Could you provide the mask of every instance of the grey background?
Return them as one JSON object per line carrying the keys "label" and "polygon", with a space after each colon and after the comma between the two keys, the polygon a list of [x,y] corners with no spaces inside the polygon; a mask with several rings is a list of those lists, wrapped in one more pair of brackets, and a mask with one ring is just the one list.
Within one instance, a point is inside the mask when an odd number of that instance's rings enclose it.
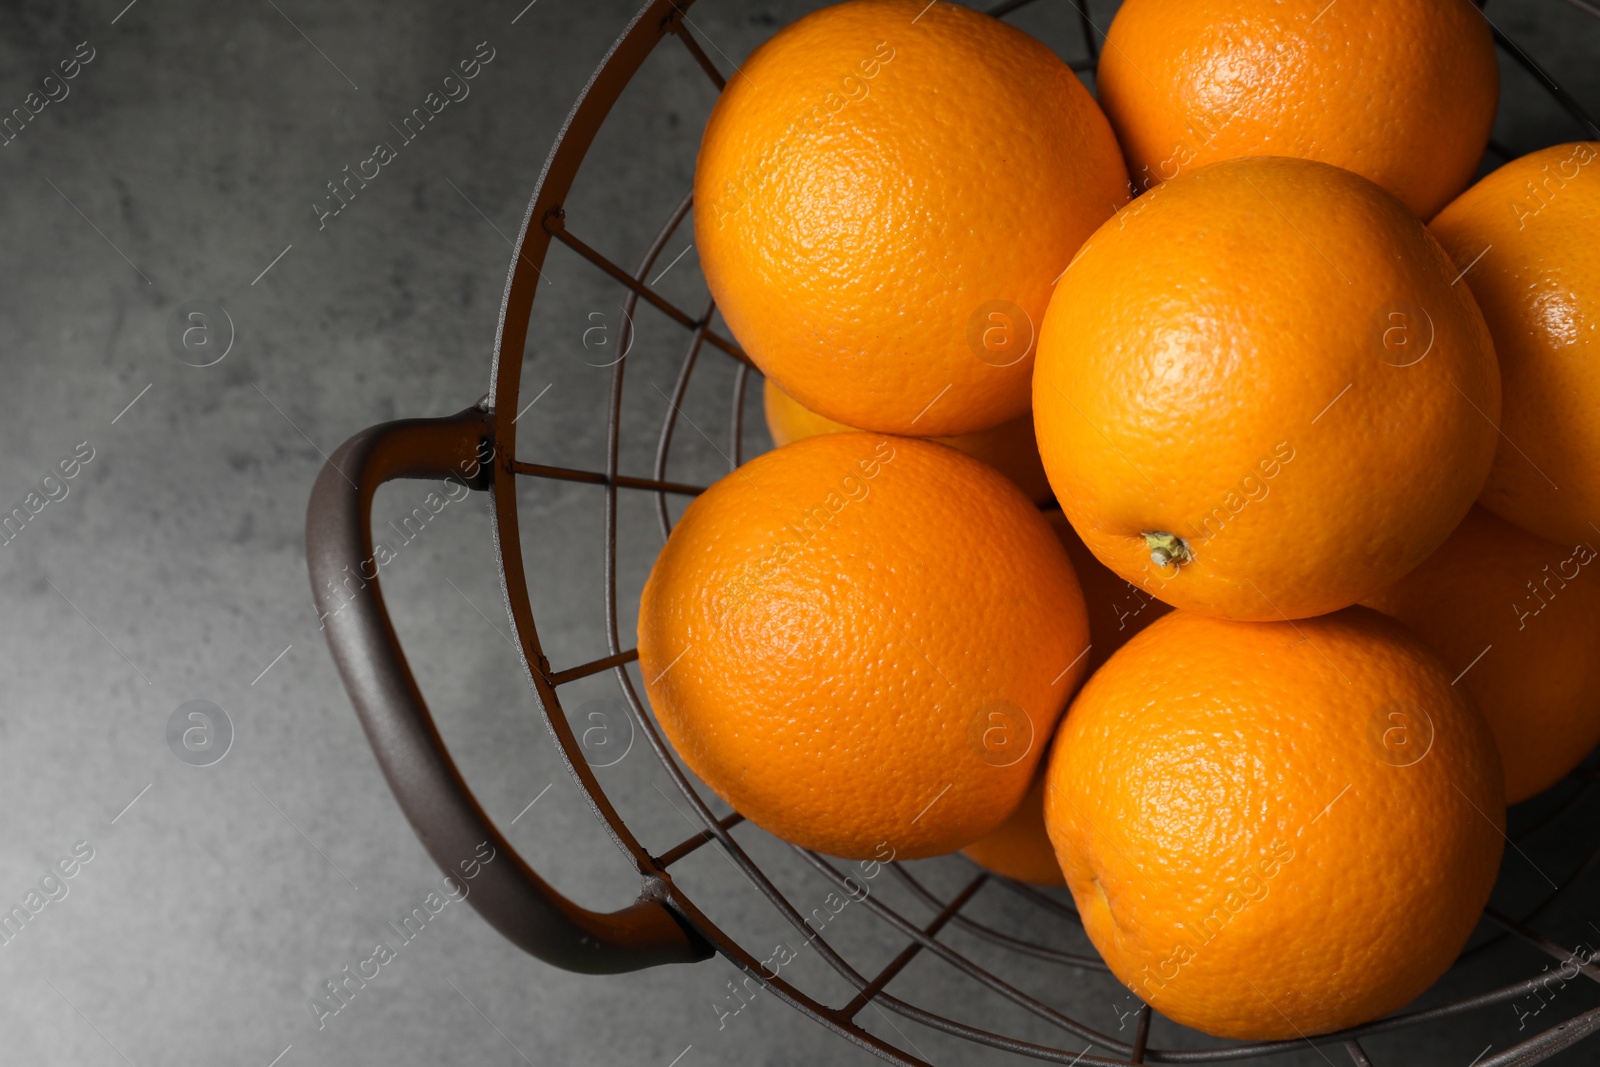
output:
{"label": "grey background", "polygon": [[[95,856],[0,954],[0,1063],[13,1064],[459,1064],[868,1062],[870,1058],[766,995],[718,1023],[735,970],[723,961],[603,979],[566,975],[519,953],[461,904],[451,904],[320,1031],[307,1002],[441,883],[380,778],[322,641],[308,594],[302,539],[306,495],[325,454],[362,427],[390,418],[458,411],[484,392],[510,244],[559,121],[633,6],[631,0],[434,5],[106,0],[91,4],[12,3],[0,8],[0,109],[10,110],[85,39],[98,54],[0,157],[0,507],[10,510],[81,441],[95,459],[0,555],[0,906],[11,907],[80,840]],[[484,503],[478,496],[446,508],[382,575],[400,631],[453,750],[484,805],[532,863],[574,898],[602,908],[626,903],[636,883],[556,760],[508,640]],[[601,137],[568,206],[573,232],[630,265],[690,182],[695,144],[713,91],[679,48],[655,56]],[[615,340],[617,292],[589,266],[557,249],[538,300],[524,377],[527,398],[550,386],[520,424],[523,457],[597,468],[602,457],[603,344]],[[540,483],[524,492],[524,543],[542,639],[557,668],[602,654],[598,490]],[[1600,25],[1555,0],[1496,1],[1489,13],[1592,109],[1600,107]],[[471,86],[320,232],[311,205],[483,40],[497,53]],[[644,472],[683,336],[644,310],[630,370],[624,469]],[[965,941],[961,946],[1037,995],[1115,1034],[1130,1004],[1105,977],[1047,968]],[[1440,1030],[1373,1040],[1376,1061],[1458,1064],[1518,1040],[1515,1012],[1504,1006]],[[707,848],[683,864],[681,880],[729,929],[759,948],[787,935],[722,856]],[[692,829],[639,746],[601,775],[641,838],[659,852]],[[923,958],[894,987],[931,1007],[1042,1042],[1062,1037]],[[798,12],[786,5],[709,2],[691,15],[723,70]],[[1518,153],[1578,135],[1523,73],[1508,66],[1497,140]],[[218,703],[233,723],[232,750],[209,768],[181,763],[166,746],[168,717],[191,699]],[[185,365],[168,349],[168,319],[193,300],[226,307],[235,335],[227,358],[205,369]],[[648,501],[630,500],[623,511],[622,625],[659,541]],[[728,423],[728,361],[708,354],[685,412],[719,443]],[[1447,980],[1431,997],[1509,982],[1550,962],[1509,945]],[[993,1062],[985,1051],[867,1012],[865,1025],[939,1063]],[[807,911],[827,890],[788,850],[751,832],[750,848]],[[827,933],[870,970],[900,945],[854,906]],[[1004,893],[986,888],[977,913],[1041,941],[1084,946]],[[1047,1],[1017,20],[1070,57],[1079,54],[1073,11]],[[708,437],[681,427],[673,477],[711,478],[726,466]],[[704,300],[692,249],[659,284],[686,308]],[[845,986],[804,952],[792,979],[839,1003]],[[428,487],[404,483],[380,495],[381,519],[409,513]],[[1541,1026],[1597,1002],[1591,990],[1569,986],[1536,1022]],[[1568,944],[1593,936],[1582,908],[1542,924]],[[955,860],[928,866],[927,878],[947,892],[971,873]],[[1539,887],[1531,868],[1508,861],[1508,902]],[[571,707],[616,693],[598,678],[564,691]],[[752,388],[750,448],[766,447]],[[1559,840],[1538,866],[1568,871]],[[663,264],[688,246],[687,229],[670,243]],[[1280,1062],[1323,1063],[1309,1048]]]}

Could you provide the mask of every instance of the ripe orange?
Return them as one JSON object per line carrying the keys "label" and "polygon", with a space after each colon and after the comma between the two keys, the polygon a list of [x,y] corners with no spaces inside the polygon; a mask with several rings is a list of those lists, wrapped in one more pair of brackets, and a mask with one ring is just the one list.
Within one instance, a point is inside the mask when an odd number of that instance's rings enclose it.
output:
{"label": "ripe orange", "polygon": [[912,439],[853,433],[816,436],[760,456],[718,481],[689,505],[658,558],[643,591],[638,628],[640,669],[661,729],[690,769],[752,822],[793,843],[846,858],[866,858],[886,844],[905,859],[945,853],[972,843],[1004,821],[1024,793],[1067,697],[1081,675],[1087,628],[1080,588],[1060,543],[1035,507],[993,468],[944,446]]}
{"label": "ripe orange", "polygon": [[1191,168],[1238,156],[1273,155],[1313,159],[1347,168],[1386,187],[1423,219],[1433,215],[1470,182],[1490,136],[1498,97],[1498,71],[1491,34],[1483,16],[1466,0],[1346,0],[1285,4],[1278,0],[1125,0],[1112,21],[1098,67],[1098,96],[1120,138],[1136,188],[1143,190]]}
{"label": "ripe orange", "polygon": [[[1088,617],[1090,647],[1083,661],[1088,676],[1134,635],[1172,608],[1144,593],[1100,564],[1083,544],[1059,510],[1045,514],[1068,553],[1082,589]],[[992,833],[963,850],[963,854],[984,868],[1020,881],[1051,885],[1065,883],[1043,820],[1043,779],[1041,774],[1008,820]]]}
{"label": "ripe orange", "polygon": [[1430,228],[1454,258],[1482,308],[1498,352],[1504,384],[1504,438],[1480,500],[1486,507],[1537,535],[1567,544],[1596,536],[1600,514],[1600,379],[1594,372],[1600,360],[1600,152],[1600,141],[1553,146],[1511,162],[1484,178],[1441,212]]}
{"label": "ripe orange", "polygon": [[1115,975],[1165,1016],[1215,1035],[1251,1039],[1291,1038],[1337,1030],[1397,1009],[1422,992],[1449,966],[1472,931],[1494,883],[1503,842],[1503,782],[1492,733],[1431,652],[1398,623],[1369,609],[1358,608],[1298,623],[1241,623],[1174,611],[1133,638],[1082,688],[1058,734],[1047,771],[1045,819],[1087,933]]}
{"label": "ripe orange", "polygon": [[1082,589],[1088,617],[1091,648],[1085,659],[1087,675],[1091,675],[1131,638],[1159,618],[1172,610],[1172,606],[1153,597],[1106,567],[1092,554],[1060,510],[1052,510],[1045,515],[1066,550]]}
{"label": "ripe orange", "polygon": [[1041,885],[1065,885],[1065,879],[1048,837],[1044,821],[1044,775],[1037,773],[1018,806],[1000,826],[961,851],[967,858],[988,870],[1017,881]]}
{"label": "ripe orange", "polygon": [[695,178],[695,236],[706,280],[732,332],[761,370],[807,408],[847,425],[904,434],[948,437],[991,427],[1027,413],[1032,343],[1055,279],[1090,232],[1127,201],[1126,171],[1110,126],[1074,73],[1043,44],[1015,28],[962,6],[907,0],[857,0],[819,10],[784,28],[751,55],[720,96],[703,135]]}
{"label": "ripe orange", "polygon": [[1416,570],[1363,603],[1402,620],[1424,638],[1477,702],[1495,735],[1505,771],[1507,803],[1516,803],[1544,790],[1573,769],[1600,741],[1600,578],[1592,540],[1568,547],[1534,536],[1477,507],[1448,540]]}
{"label": "ripe orange", "polygon": [[[1037,450],[1031,415],[1025,415],[992,428],[954,437],[930,438],[986,462],[1005,475],[1036,503],[1048,501],[1052,494]],[[817,434],[858,432],[854,428],[812,412],[783,392],[771,379],[766,379],[763,393],[765,419],[774,444],[779,447]]]}
{"label": "ripe orange", "polygon": [[1472,297],[1427,229],[1388,193],[1349,171],[1306,160],[1256,156],[1226,161],[1187,173],[1145,194],[1095,233],[1058,285],[1042,330],[1034,386],[1035,420],[1041,454],[1058,501],[1092,552],[1118,574],[1172,604],[1207,614],[1254,620],[1307,617],[1345,607],[1404,575],[1444,541],[1477,496],[1494,453],[1501,394],[1492,343]]}

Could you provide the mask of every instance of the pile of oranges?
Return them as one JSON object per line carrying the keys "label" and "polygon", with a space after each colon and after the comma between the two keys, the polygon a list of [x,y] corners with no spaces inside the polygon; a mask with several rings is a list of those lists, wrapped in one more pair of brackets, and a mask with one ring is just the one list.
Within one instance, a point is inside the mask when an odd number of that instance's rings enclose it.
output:
{"label": "pile of oranges", "polygon": [[1090,938],[1119,980],[1167,1017],[1219,1036],[1274,1039],[1334,1031],[1400,1009],[1446,970],[1473,929],[1497,875],[1507,808],[1569,774],[1600,737],[1600,357],[1600,143],[1562,144],[1510,162],[1475,184],[1499,96],[1491,33],[1470,0],[1125,0],[1105,38],[1095,99],[1057,55],[1023,32],[958,5],[920,0],[853,0],[801,18],[759,48],[729,81],[704,130],[695,183],[695,244],[726,325],[766,377],[766,413],[777,449],[742,465],[692,501],[652,569],[639,614],[639,661],[658,723],[686,765],[745,817],[790,842],[841,857],[966,855],[1002,875],[1069,888]]}

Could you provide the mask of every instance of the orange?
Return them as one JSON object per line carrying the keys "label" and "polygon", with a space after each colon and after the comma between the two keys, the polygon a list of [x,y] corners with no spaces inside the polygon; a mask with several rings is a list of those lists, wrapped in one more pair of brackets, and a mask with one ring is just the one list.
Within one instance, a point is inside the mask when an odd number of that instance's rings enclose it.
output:
{"label": "orange", "polygon": [[1044,776],[1037,773],[1021,802],[1013,812],[998,828],[962,850],[966,857],[986,869],[1016,881],[1041,885],[1065,885],[1065,879],[1047,835],[1043,814]]}
{"label": "orange", "polygon": [[1427,219],[1470,183],[1489,139],[1498,97],[1498,69],[1489,25],[1467,0],[1126,0],[1111,23],[1098,68],[1098,96],[1126,152],[1136,189],[1148,188],[1193,167],[1240,156],[1275,155],[1312,159],[1353,170],[1392,191],[1415,213]]}
{"label": "orange", "polygon": [[1088,617],[1091,646],[1085,660],[1087,673],[1092,674],[1132,637],[1158,618],[1172,610],[1170,605],[1153,597],[1106,567],[1096,559],[1059,510],[1053,510],[1045,514],[1067,552],[1082,589]]}
{"label": "orange", "polygon": [[1600,379],[1594,372],[1600,360],[1600,187],[1600,141],[1553,146],[1508,163],[1483,179],[1440,213],[1430,227],[1455,260],[1481,306],[1497,348],[1504,384],[1504,436],[1480,501],[1492,511],[1542,537],[1568,544],[1596,536],[1600,511]]}
{"label": "orange", "polygon": [[1406,1005],[1449,967],[1473,929],[1493,887],[1503,844],[1503,784],[1492,733],[1431,652],[1398,623],[1369,609],[1355,608],[1299,623],[1244,623],[1176,612],[1159,619],[1114,654],[1074,700],[1053,747],[1047,773],[1045,820],[1088,935],[1116,976],[1164,1016],[1219,1037],[1292,1040],[1361,1023]]}
{"label": "orange", "polygon": [[1409,572],[1444,540],[1468,510],[1493,460],[1501,394],[1492,343],[1471,295],[1427,229],[1387,192],[1349,171],[1307,160],[1252,156],[1199,168],[1144,194],[1094,235],[1059,284],[1042,329],[1034,385],[1035,421],[1042,458],[1059,503],[1092,552],[1112,570],[1169,603],[1206,614],[1256,620],[1306,617],[1346,607]]}
{"label": "orange", "polygon": [[1083,669],[1088,624],[1074,571],[1049,525],[1022,493],[992,468],[942,444],[854,432],[813,437],[764,454],[719,480],[689,505],[655,563],[643,592],[638,627],[640,669],[662,731],[691,771],[752,822],[795,844],[847,858],[881,857],[885,845],[904,859],[951,852],[989,833],[1015,809],[1041,759],[1042,749]]}
{"label": "orange", "polygon": [[[1051,499],[1051,491],[1038,454],[1031,415],[1025,415],[995,427],[959,436],[932,439],[986,462],[1005,475],[1036,503],[1043,503]],[[819,434],[856,432],[856,428],[828,419],[811,411],[784,393],[771,379],[766,379],[763,394],[765,419],[774,445],[780,447],[794,441]]]}
{"label": "orange", "polygon": [[1538,538],[1477,507],[1448,540],[1414,572],[1363,602],[1410,625],[1436,652],[1478,704],[1495,735],[1505,771],[1507,803],[1519,802],[1545,789],[1572,770],[1600,741],[1600,578],[1593,538],[1570,547]]}
{"label": "orange", "polygon": [[[1060,511],[1052,511],[1045,514],[1068,553],[1082,589],[1088,616],[1090,647],[1084,658],[1085,671],[1090,675],[1135,634],[1172,608],[1144,593],[1100,564],[1078,538]],[[1045,827],[1043,816],[1043,777],[1038,777],[1015,812],[994,832],[963,850],[963,854],[984,868],[1017,880],[1048,885],[1065,884]]]}
{"label": "orange", "polygon": [[784,28],[750,56],[719,98],[703,134],[695,178],[695,236],[706,280],[730,329],[759,368],[805,407],[845,425],[909,435],[953,436],[991,427],[1026,414],[1032,345],[1054,281],[1090,232],[1128,200],[1126,171],[1110,126],[1074,73],[1043,44],[1015,28],[961,6],[917,0],[858,0],[820,10]]}

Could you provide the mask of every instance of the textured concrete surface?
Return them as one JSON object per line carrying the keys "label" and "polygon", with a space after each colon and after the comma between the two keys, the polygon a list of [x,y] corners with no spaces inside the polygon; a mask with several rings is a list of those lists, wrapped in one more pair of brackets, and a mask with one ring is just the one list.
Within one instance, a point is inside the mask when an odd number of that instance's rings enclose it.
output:
{"label": "textured concrete surface", "polygon": [[[326,452],[369,423],[460,409],[484,392],[510,244],[551,141],[574,96],[631,10],[631,0],[413,4],[103,0],[0,8],[0,109],[43,107],[0,151],[0,508],[49,499],[0,555],[0,905],[38,901],[33,918],[0,949],[0,1064],[232,1064],[866,1063],[871,1058],[767,995],[737,999],[725,961],[603,979],[567,975],[520,954],[463,905],[440,896],[425,930],[404,942],[388,928],[443,888],[379,776],[322,641],[309,597],[302,538],[306,494]],[[501,829],[559,887],[595,907],[625,904],[636,882],[553,755],[508,640],[484,501],[476,496],[443,509],[382,574],[398,626],[454,753]],[[653,58],[601,136],[569,205],[573,231],[630,265],[689,183],[696,140],[713,90],[675,47]],[[617,291],[591,267],[557,250],[535,312],[523,384],[533,405],[520,424],[524,457],[587,467],[602,462],[605,343],[615,342]],[[542,638],[557,667],[603,653],[599,493],[590,487],[538,485],[525,491],[523,541]],[[1593,109],[1600,109],[1600,25],[1556,0],[1494,1],[1489,13]],[[682,349],[682,333],[642,310],[626,408],[624,468],[643,473]],[[1107,979],[1018,958],[954,934],[972,956],[1049,1003],[1116,1034],[1131,1005]],[[893,987],[905,996],[982,1026],[1077,1049],[1081,1044],[923,957]],[[791,934],[719,853],[706,848],[682,865],[682,882],[759,955]],[[1517,1009],[1505,1004],[1427,1033],[1373,1039],[1376,1062],[1458,1064],[1519,1040]],[[659,851],[691,830],[653,759],[639,744],[600,774],[643,841]],[[714,478],[728,420],[729,366],[708,354],[684,410],[715,442],[683,427],[673,477]],[[796,13],[789,5],[709,2],[691,17],[724,70]],[[1577,135],[1525,74],[1508,66],[1498,141],[1517,153]],[[168,724],[190,700],[221,706],[234,734],[224,759],[202,768],[176,759]],[[623,510],[621,627],[659,541],[649,501],[629,500]],[[1000,1056],[870,1010],[867,1027],[937,1063],[1001,1062]],[[985,888],[974,913],[1022,936],[1071,947],[1084,942],[1001,889]],[[873,971],[902,943],[855,904],[833,916],[826,936]],[[1553,961],[1508,944],[1451,977],[1431,998],[1508,983]],[[750,847],[805,911],[824,904],[827,886],[786,849],[751,832]],[[308,1005],[385,938],[400,947],[337,1014],[319,1017]],[[1046,1],[1018,20],[1068,55],[1079,47],[1072,8]],[[785,969],[794,982],[838,1004],[846,987],[808,950]],[[690,249],[659,284],[674,299],[696,307],[705,297]],[[1594,937],[1587,904],[1540,920],[1563,943]],[[1589,988],[1559,990],[1525,1032],[1596,1003]],[[174,317],[206,304],[226,313],[183,346],[172,343]],[[1541,875],[1514,858],[1507,861],[1507,907],[1539,890]],[[380,521],[410,513],[426,487],[401,484],[380,495]],[[378,174],[335,214],[326,183],[376,165]],[[457,95],[408,140],[395,127],[433,92]],[[1560,831],[1539,845],[1538,866],[1560,880],[1573,868]],[[948,893],[970,873],[954,861],[929,867],[929,883]],[[575,684],[569,706],[616,698],[610,681]],[[930,914],[885,880],[873,889],[923,922]],[[443,81],[464,60],[477,71],[464,90]],[[1323,1063],[1323,1053],[1302,1046],[1277,1062]],[[662,265],[688,247],[687,231],[670,241]]]}

